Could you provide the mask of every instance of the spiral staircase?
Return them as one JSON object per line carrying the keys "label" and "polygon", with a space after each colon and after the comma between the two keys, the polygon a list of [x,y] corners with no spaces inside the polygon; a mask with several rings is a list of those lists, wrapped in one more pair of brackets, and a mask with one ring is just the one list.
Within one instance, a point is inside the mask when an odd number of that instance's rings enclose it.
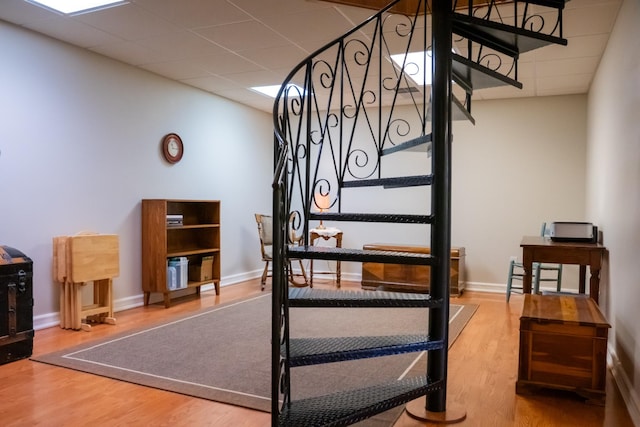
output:
{"label": "spiral staircase", "polygon": [[[275,137],[273,194],[274,242],[272,330],[272,426],[338,426],[352,424],[416,399],[422,399],[426,412],[446,413],[446,399],[448,336],[452,120],[474,120],[470,112],[473,91],[508,85],[521,88],[518,78],[518,59],[522,53],[551,44],[567,45],[562,35],[563,0],[428,2],[421,0],[396,0],[338,39],[316,51],[292,70],[283,84],[274,106]],[[425,265],[432,266],[429,294],[376,291],[351,291],[288,287],[288,259],[299,259]],[[291,335],[289,309],[293,308],[336,307],[351,311],[363,307],[422,307],[429,312],[428,330],[422,335],[303,339]],[[360,389],[337,390],[329,395],[298,399],[290,384],[297,367],[423,351],[429,352],[425,374]],[[359,223],[373,227],[380,223],[410,225],[424,235],[424,244],[431,247],[431,255],[289,244],[290,227],[307,238],[316,220]],[[349,211],[358,193],[374,187],[390,192],[411,186],[416,199],[430,203],[429,212],[398,212],[366,213]],[[401,177],[389,174],[385,166],[389,157],[409,151],[422,158],[424,172]],[[319,198],[328,196],[331,202],[329,210],[319,209]],[[379,1],[361,1],[364,6],[376,6]],[[335,1],[354,5],[359,0]]]}

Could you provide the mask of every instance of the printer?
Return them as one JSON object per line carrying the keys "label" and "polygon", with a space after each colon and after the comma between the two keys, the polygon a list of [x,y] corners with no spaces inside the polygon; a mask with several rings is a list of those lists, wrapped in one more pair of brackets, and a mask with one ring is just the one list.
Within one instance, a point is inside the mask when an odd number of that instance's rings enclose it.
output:
{"label": "printer", "polygon": [[576,242],[597,243],[598,239],[598,228],[591,223],[585,222],[552,222],[550,225],[549,236],[552,241],[565,242]]}

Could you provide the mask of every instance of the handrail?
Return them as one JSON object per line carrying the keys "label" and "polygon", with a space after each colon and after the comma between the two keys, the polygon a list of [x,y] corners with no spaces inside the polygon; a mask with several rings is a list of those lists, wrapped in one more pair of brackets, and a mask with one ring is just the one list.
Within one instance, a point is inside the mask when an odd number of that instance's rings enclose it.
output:
{"label": "handrail", "polygon": [[286,145],[283,133],[278,122],[278,108],[282,96],[290,81],[292,80],[295,75],[315,57],[330,48],[361,29],[378,18],[402,0],[394,0],[384,8],[341,36],[326,44],[312,53],[295,67],[287,76],[284,80],[277,94],[274,102],[273,115],[275,135],[280,143]]}
{"label": "handrail", "polygon": [[273,188],[277,188],[277,186],[282,184],[284,177],[286,169],[286,162],[288,154],[288,144],[281,144],[280,146],[281,150],[274,169],[274,173],[272,185]]}

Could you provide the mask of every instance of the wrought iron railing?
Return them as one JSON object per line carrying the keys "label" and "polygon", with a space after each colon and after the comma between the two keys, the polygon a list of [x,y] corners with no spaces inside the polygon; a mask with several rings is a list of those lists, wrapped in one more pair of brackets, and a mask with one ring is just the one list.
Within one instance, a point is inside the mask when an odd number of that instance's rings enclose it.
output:
{"label": "wrought iron railing", "polygon": [[[288,198],[291,202],[291,209],[299,213],[303,226],[310,212],[321,210],[341,211],[343,200],[343,183],[352,180],[361,180],[385,176],[383,154],[408,141],[418,141],[431,132],[430,85],[414,82],[430,75],[431,47],[432,43],[430,2],[397,0],[341,37],[318,50],[297,66],[287,77],[274,105],[274,116],[277,141],[290,147],[286,170],[289,176]],[[492,0],[455,1],[453,6],[457,14],[496,24],[500,24],[557,39],[562,37],[561,0],[537,0],[542,6],[531,5],[527,2]],[[518,53],[474,41],[463,35],[454,35],[454,54],[517,81],[518,76]],[[471,111],[471,88],[465,88],[465,82],[454,75],[453,93],[462,101],[454,100],[454,109]],[[403,3],[411,4],[415,8],[411,15],[392,13],[394,7],[408,8]],[[406,56],[413,52],[417,57]],[[556,5],[558,10],[548,7]]]}
{"label": "wrought iron railing", "polygon": [[[424,0],[396,0],[349,32],[318,50],[293,69],[284,82],[274,105],[275,148],[276,170],[273,185],[274,244],[273,285],[274,291],[273,332],[282,345],[274,345],[273,358],[280,361],[273,369],[273,396],[280,396],[272,406],[274,425],[289,396],[288,335],[286,254],[288,218],[293,211],[302,236],[309,237],[309,222],[312,212],[323,210],[341,214],[345,200],[344,188],[366,181],[389,177],[383,157],[406,146],[430,145],[434,134],[434,156],[431,162],[425,162],[425,171],[439,177],[431,193],[441,200],[432,199],[433,212],[423,214],[434,225],[431,235],[432,252],[440,264],[432,270],[432,283],[444,284],[431,295],[445,300],[444,309],[430,311],[430,326],[443,332],[446,343],[448,311],[447,271],[450,240],[450,123],[431,123],[431,93],[439,117],[445,122],[450,121],[449,105],[462,111],[464,117],[469,118],[473,85],[465,75],[457,75],[450,62],[459,61],[468,74],[478,71],[502,77],[501,84],[517,83],[517,63],[522,47],[511,48],[506,34],[516,34],[515,41],[532,40],[526,50],[542,42],[562,43],[562,0],[502,1],[498,0],[453,2],[455,14],[458,18],[452,28],[449,8],[442,13],[443,3],[434,3],[436,14],[448,18],[445,29],[436,18],[435,40],[451,39],[451,31],[458,35],[453,38],[454,53],[450,55],[451,43],[436,43],[435,49],[446,64],[436,76],[440,89],[433,91],[427,79],[431,74],[431,49],[434,42],[431,3]],[[428,371],[446,370],[446,351],[430,359]],[[478,39],[475,29],[481,21],[485,39]],[[407,3],[413,6],[413,12],[406,14],[392,13],[397,8],[408,11]],[[436,408],[443,405],[443,395],[433,396]],[[462,102],[451,99],[451,92],[461,97]],[[458,85],[451,86],[451,77]]]}
{"label": "wrought iron railing", "polygon": [[[275,103],[276,133],[279,143],[288,145],[290,154],[287,165],[289,177],[288,197],[291,202],[291,209],[300,212],[302,218],[306,218],[311,210],[328,209],[340,211],[342,184],[346,181],[379,177],[383,174],[381,156],[383,148],[401,144],[404,140],[420,137],[429,132],[429,123],[425,120],[430,93],[410,79],[412,63],[407,59],[395,66],[390,55],[427,51],[429,44],[427,27],[429,19],[427,6],[421,1],[413,16],[392,14],[387,11],[400,0],[395,2],[337,40],[318,50],[289,74]],[[399,112],[401,105],[405,111]]]}

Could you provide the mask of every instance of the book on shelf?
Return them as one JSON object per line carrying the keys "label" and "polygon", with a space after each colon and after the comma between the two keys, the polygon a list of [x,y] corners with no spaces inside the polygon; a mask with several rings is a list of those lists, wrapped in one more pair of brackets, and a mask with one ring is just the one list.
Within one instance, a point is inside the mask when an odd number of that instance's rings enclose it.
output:
{"label": "book on shelf", "polygon": [[170,290],[174,290],[186,288],[188,284],[188,258],[184,257],[173,257],[168,260],[167,265],[167,288]]}
{"label": "book on shelf", "polygon": [[166,220],[167,226],[182,226],[183,224],[183,215],[179,214],[167,214],[166,216]]}

